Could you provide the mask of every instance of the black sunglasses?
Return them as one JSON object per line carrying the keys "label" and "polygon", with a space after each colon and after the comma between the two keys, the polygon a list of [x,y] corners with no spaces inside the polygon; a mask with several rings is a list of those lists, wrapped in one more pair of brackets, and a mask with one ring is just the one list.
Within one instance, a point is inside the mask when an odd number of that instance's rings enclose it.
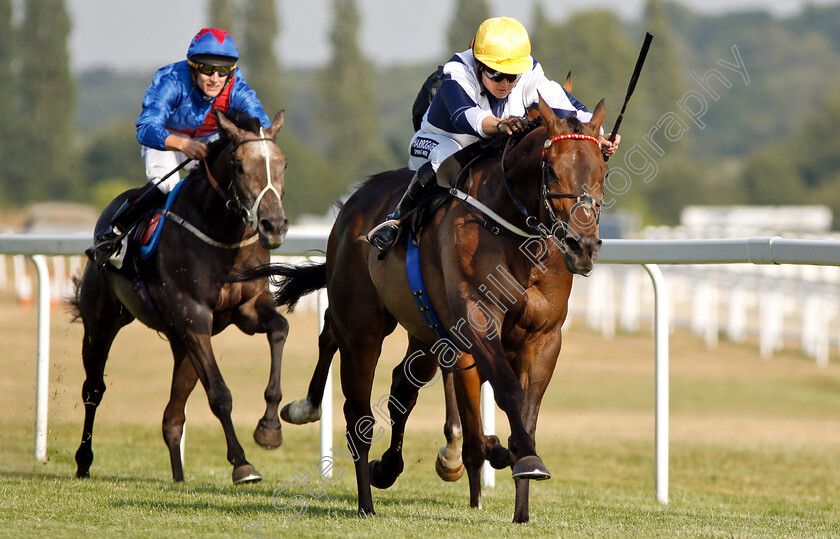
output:
{"label": "black sunglasses", "polygon": [[200,73],[204,75],[209,77],[218,72],[221,77],[226,77],[235,69],[236,65],[230,66],[213,66],[213,65],[191,62],[191,65]]}
{"label": "black sunglasses", "polygon": [[497,71],[493,70],[484,64],[479,65],[481,71],[492,81],[497,83],[501,82],[505,80],[510,83],[515,83],[520,78],[521,74],[507,74]]}

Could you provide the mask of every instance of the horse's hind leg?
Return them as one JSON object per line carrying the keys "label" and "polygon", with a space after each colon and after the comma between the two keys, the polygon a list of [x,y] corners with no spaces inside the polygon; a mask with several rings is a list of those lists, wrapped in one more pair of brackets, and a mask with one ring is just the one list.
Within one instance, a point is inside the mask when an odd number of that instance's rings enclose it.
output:
{"label": "horse's hind leg", "polygon": [[106,388],[104,381],[104,369],[113,340],[122,327],[130,322],[133,318],[117,301],[104,281],[105,277],[89,263],[80,283],[77,284],[76,301],[84,327],[82,356],[86,377],[82,387],[82,399],[85,411],[85,416],[81,443],[74,457],[77,465],[76,477],[82,478],[89,477],[89,472],[93,459],[92,438],[95,415]]}
{"label": "horse's hind leg", "polygon": [[326,384],[333,357],[338,349],[338,345],[330,325],[329,311],[324,315],[324,327],[319,337],[319,358],[311,379],[307,396],[303,399],[292,402],[284,406],[281,412],[281,417],[284,421],[294,424],[305,424],[319,420],[321,416],[321,405],[326,388]]}
{"label": "horse's hind leg", "polygon": [[404,465],[402,454],[402,449],[406,422],[416,403],[419,390],[434,376],[437,366],[436,358],[428,352],[419,341],[411,338],[405,359],[393,370],[391,389],[391,394],[383,396],[375,406],[379,410],[387,401],[392,431],[390,446],[379,460],[370,461],[369,467],[372,486],[382,489],[390,487],[402,472]]}
{"label": "horse's hind leg", "polygon": [[194,388],[198,379],[197,375],[181,344],[171,343],[172,352],[175,363],[171,388],[170,399],[165,409],[162,424],[163,437],[169,451],[173,478],[176,483],[184,480],[184,476],[180,448],[185,422],[185,407],[188,397]]}
{"label": "horse's hind leg", "polygon": [[259,421],[253,435],[256,442],[262,447],[268,449],[274,449],[282,445],[282,434],[281,425],[278,415],[278,407],[282,399],[281,382],[281,368],[283,351],[289,328],[287,320],[275,310],[271,294],[267,292],[260,296],[256,303],[257,314],[265,329],[271,350],[271,370],[268,384],[264,393],[266,408],[264,415]]}
{"label": "horse's hind leg", "polygon": [[463,437],[461,423],[459,416],[453,377],[452,368],[442,368],[446,413],[445,417],[444,432],[447,444],[439,450],[435,463],[436,472],[441,479],[448,482],[456,481],[461,478],[465,469],[462,458],[461,442]]}

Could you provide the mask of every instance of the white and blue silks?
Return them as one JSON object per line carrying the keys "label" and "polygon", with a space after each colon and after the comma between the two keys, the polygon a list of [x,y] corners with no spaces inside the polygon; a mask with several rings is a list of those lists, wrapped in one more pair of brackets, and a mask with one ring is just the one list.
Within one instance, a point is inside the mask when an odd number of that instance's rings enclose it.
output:
{"label": "white and blue silks", "polygon": [[436,171],[441,162],[463,147],[496,133],[484,133],[481,128],[482,121],[489,116],[505,119],[511,117],[522,117],[539,104],[538,92],[559,118],[575,116],[582,122],[588,122],[592,116],[585,106],[564,90],[562,86],[546,77],[540,64],[534,61],[530,70],[522,74],[509,95],[503,99],[498,99],[488,92],[481,83],[472,49],[454,55],[444,66],[444,76],[440,86],[423,118],[420,129],[410,141],[408,168],[415,170],[428,160]]}

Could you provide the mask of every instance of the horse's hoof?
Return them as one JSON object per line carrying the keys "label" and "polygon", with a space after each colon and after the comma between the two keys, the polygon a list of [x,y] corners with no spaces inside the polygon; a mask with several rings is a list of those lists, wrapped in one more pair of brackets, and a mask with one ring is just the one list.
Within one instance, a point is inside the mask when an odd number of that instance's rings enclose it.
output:
{"label": "horse's hoof", "polygon": [[258,482],[262,480],[262,477],[252,464],[244,464],[234,469],[232,476],[233,484],[243,484],[247,483]]}
{"label": "horse's hoof", "polygon": [[369,471],[371,486],[372,486],[378,489],[386,489],[392,486],[395,482],[400,473],[387,475],[384,462],[378,458],[369,462]]}
{"label": "horse's hoof", "polygon": [[258,425],[255,430],[253,435],[256,442],[260,447],[267,449],[275,449],[281,446],[283,441],[282,432],[280,427],[274,429]]}
{"label": "horse's hoof", "polygon": [[486,460],[490,463],[492,468],[499,470],[511,467],[513,463],[512,455],[508,449],[500,445],[495,445],[489,449],[486,456]]}
{"label": "horse's hoof", "polygon": [[550,479],[551,475],[541,459],[541,458],[535,455],[522,457],[513,464],[512,473],[514,479],[524,479],[545,480]]}
{"label": "horse's hoof", "polygon": [[454,482],[460,479],[465,471],[465,467],[463,461],[459,462],[458,466],[454,468],[447,467],[443,462],[441,453],[439,453],[435,463],[435,469],[437,474],[443,481],[450,482]]}
{"label": "horse's hoof", "polygon": [[358,509],[358,514],[359,516],[365,518],[370,517],[374,517],[377,515],[372,507],[368,508],[362,508],[361,505]]}
{"label": "horse's hoof", "polygon": [[307,399],[294,401],[284,406],[281,410],[280,416],[282,420],[292,424],[300,425],[314,422],[320,420],[321,412],[321,408],[314,409],[310,406]]}

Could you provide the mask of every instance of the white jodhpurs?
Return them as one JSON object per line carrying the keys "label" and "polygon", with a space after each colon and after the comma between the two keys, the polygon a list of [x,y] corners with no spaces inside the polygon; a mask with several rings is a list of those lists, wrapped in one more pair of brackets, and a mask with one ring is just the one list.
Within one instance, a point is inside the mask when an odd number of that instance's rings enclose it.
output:
{"label": "white jodhpurs", "polygon": [[427,161],[431,163],[434,170],[437,171],[440,165],[445,159],[461,149],[461,146],[454,140],[444,135],[428,133],[419,130],[412,138],[409,145],[409,153],[408,168],[412,170],[417,170]]}
{"label": "white jodhpurs", "polygon": [[[141,145],[141,156],[145,165],[146,176],[149,182],[157,182],[172,171],[188,158],[182,152],[171,150],[161,150]],[[180,180],[182,171],[188,173],[195,169],[201,162],[193,161],[186,165],[183,170],[173,174],[163,181],[157,184],[158,189],[165,194],[169,194]],[[218,133],[194,139],[206,144],[218,139]]]}

